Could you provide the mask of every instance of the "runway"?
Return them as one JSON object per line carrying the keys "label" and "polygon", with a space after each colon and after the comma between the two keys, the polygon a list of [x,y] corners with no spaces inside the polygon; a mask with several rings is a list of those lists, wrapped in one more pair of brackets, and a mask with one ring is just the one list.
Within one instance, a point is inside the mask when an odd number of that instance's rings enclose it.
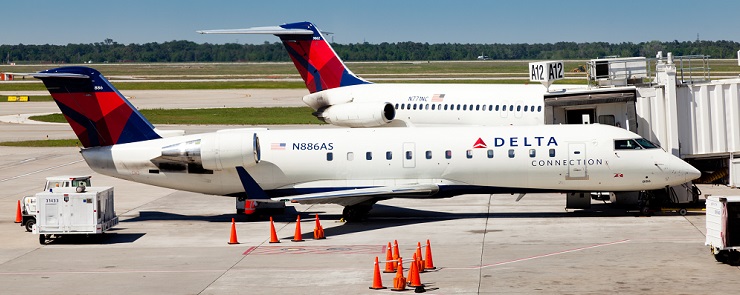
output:
{"label": "runway", "polygon": [[[704,245],[704,214],[691,212],[686,216],[670,213],[641,217],[594,201],[592,210],[564,211],[565,197],[559,194],[532,194],[515,203],[516,195],[469,195],[437,200],[396,199],[380,202],[364,223],[339,223],[342,207],[333,205],[289,205],[284,215],[274,215],[280,244],[269,244],[269,223],[266,215],[253,221],[234,213],[234,199],[183,192],[124,181],[93,173],[82,159],[76,148],[28,148],[0,147],[0,259],[0,294],[388,294],[389,290],[371,290],[374,257],[385,258],[384,245],[398,239],[404,261],[408,260],[419,242],[431,241],[436,270],[420,274],[430,294],[602,294],[607,293],[658,294],[734,293],[740,286],[736,279],[740,271],[737,267],[717,263]],[[42,190],[45,176],[92,173],[95,186],[115,186],[116,208],[122,222],[101,240],[62,239],[40,246],[37,237],[13,222],[16,200]],[[236,91],[213,100],[201,98],[217,94],[208,92],[187,96],[180,92],[125,93],[137,107],[165,107],[302,105],[300,91],[274,92],[266,90],[247,99]],[[0,123],[0,140],[45,136],[70,138],[74,137],[68,125]],[[2,104],[0,115],[55,111],[54,102]],[[315,214],[319,214],[328,239],[315,241],[310,234]],[[702,186],[703,194],[738,195],[736,190],[722,187]],[[303,220],[303,243],[292,243],[297,213]],[[197,132],[226,128],[222,126],[158,126]],[[227,245],[231,218],[237,219],[238,245]],[[382,274],[383,285],[391,287],[394,274]],[[269,104],[272,95],[279,98]]]}

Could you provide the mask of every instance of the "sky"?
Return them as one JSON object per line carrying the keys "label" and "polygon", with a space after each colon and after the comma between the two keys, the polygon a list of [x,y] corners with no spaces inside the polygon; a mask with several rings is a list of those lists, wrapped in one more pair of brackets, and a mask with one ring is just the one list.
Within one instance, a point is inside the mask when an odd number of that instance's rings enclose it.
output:
{"label": "sky", "polygon": [[230,43],[253,44],[279,41],[275,36],[249,35],[196,35],[195,30],[214,29],[230,29],[278,25],[291,22],[311,21],[323,31],[333,32],[326,38],[342,44],[367,42],[376,44],[384,42],[469,43],[505,43],[604,42],[686,41],[701,40],[721,40],[740,41],[740,1],[684,1],[598,1],[564,0],[495,1],[441,1],[401,0],[345,1],[326,0],[282,1],[216,0],[207,1],[141,0],[111,1],[67,0],[63,1],[40,0],[36,1],[3,1],[0,7],[4,24],[0,30],[0,44],[60,44],[101,42],[108,38],[123,44],[189,40],[198,43]]}

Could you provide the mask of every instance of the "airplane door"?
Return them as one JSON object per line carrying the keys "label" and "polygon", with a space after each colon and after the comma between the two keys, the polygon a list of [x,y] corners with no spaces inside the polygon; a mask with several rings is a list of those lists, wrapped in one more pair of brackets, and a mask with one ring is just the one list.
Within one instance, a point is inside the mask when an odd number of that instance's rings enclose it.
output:
{"label": "airplane door", "polygon": [[403,143],[403,167],[406,168],[414,168],[415,166],[415,143]]}
{"label": "airplane door", "polygon": [[569,151],[568,160],[568,175],[567,179],[587,179],[588,177],[586,167],[586,147],[585,143],[569,143],[568,147]]}

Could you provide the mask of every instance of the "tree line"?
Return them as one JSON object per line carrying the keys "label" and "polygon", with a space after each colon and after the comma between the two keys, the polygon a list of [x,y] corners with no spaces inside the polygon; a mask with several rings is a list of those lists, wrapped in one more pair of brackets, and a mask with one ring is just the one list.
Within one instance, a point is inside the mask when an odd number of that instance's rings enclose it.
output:
{"label": "tree line", "polygon": [[[344,61],[398,61],[421,60],[476,60],[480,55],[496,60],[507,60],[530,59],[540,60],[559,59],[589,59],[607,56],[634,57],[638,56],[653,57],[658,51],[673,52],[674,56],[697,55],[702,54],[717,58],[736,58],[740,45],[737,41],[680,41],[665,42],[655,41],[636,43],[627,42],[621,43],[591,42],[582,43],[568,42],[525,44],[467,44],[449,43],[435,44],[412,42],[385,43],[375,44],[366,43],[344,44],[331,44],[338,54]],[[160,43],[130,44],[124,45],[107,38],[105,41],[88,44],[47,45],[0,45],[0,58],[4,62],[82,63],[119,62],[269,62],[290,60],[281,43],[245,44],[200,44],[189,41],[172,41]]]}

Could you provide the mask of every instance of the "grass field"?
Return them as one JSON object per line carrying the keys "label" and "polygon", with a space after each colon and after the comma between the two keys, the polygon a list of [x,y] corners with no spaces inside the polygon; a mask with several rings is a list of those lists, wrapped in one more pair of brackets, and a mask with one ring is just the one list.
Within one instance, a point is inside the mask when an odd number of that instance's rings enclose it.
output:
{"label": "grass field", "polygon": [[[275,107],[271,108],[225,108],[203,109],[144,109],[139,111],[152,123],[157,124],[205,125],[265,125],[288,124],[324,124],[311,114],[313,110],[308,107]],[[30,116],[31,120],[47,122],[68,123],[61,113],[39,116]]]}
{"label": "grass field", "polygon": [[78,139],[62,139],[60,140],[40,140],[24,141],[4,142],[0,142],[0,146],[28,147],[69,147],[80,146]]}

